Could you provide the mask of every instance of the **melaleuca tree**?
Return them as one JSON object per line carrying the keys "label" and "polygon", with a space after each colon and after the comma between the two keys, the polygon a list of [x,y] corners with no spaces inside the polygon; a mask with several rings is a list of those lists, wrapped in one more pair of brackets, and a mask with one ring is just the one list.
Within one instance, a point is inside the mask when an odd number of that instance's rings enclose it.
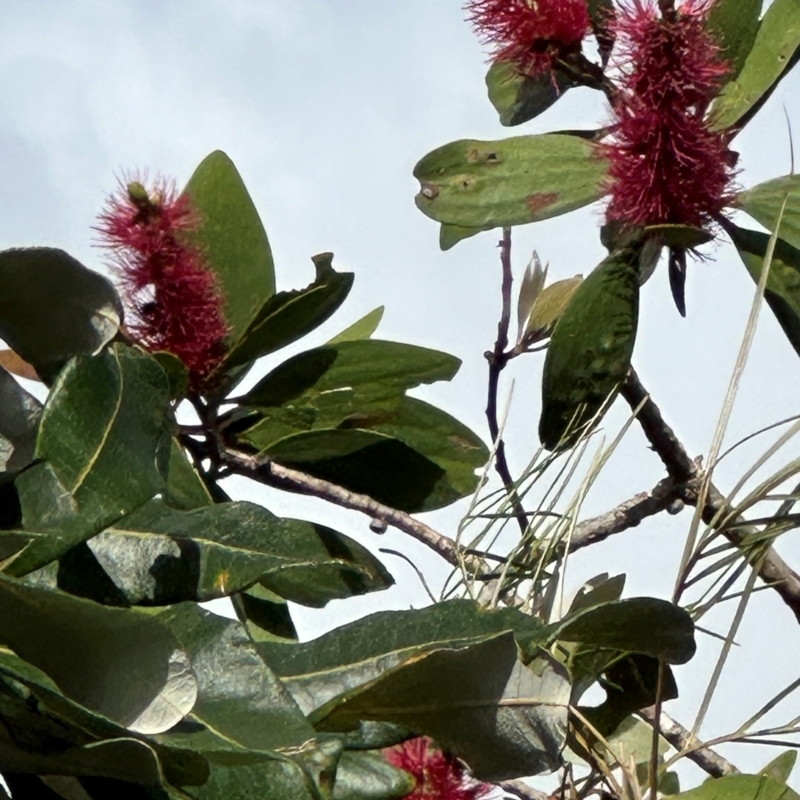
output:
{"label": "melaleuca tree", "polygon": [[[792,174],[749,189],[732,142],[797,60],[800,49],[800,8],[795,0],[776,0],[762,16],[761,0],[603,0],[470,0],[464,13],[492,55],[486,85],[503,125],[519,125],[541,114],[577,85],[603,92],[609,108],[598,129],[446,144],[418,162],[419,208],[441,224],[441,247],[501,227],[502,317],[489,361],[488,441],[439,408],[408,393],[420,385],[455,379],[460,361],[438,350],[374,338],[383,310],[378,308],[325,343],[289,356],[244,391],[242,381],[260,362],[312,333],[345,303],[354,275],[336,270],[330,252],[313,257],[317,278],[306,288],[279,291],[266,232],[237,168],[223,152],[209,154],[182,188],[168,179],[125,174],[97,218],[98,260],[91,270],[60,249],[37,247],[0,252],[0,448],[0,768],[14,797],[285,798],[468,800],[494,796],[545,797],[519,779],[556,772],[562,797],[659,797],[678,793],[674,762],[690,757],[714,779],[680,797],[795,798],[785,783],[795,760],[782,755],[758,776],[743,775],[661,709],[679,690],[673,667],[693,658],[696,623],[746,574],[741,610],[759,577],[798,614],[800,580],[770,547],[776,536],[795,526],[792,492],[777,514],[755,515],[750,508],[799,471],[794,462],[744,504],[725,498],[683,446],[634,372],[639,290],[664,256],[676,305],[685,314],[685,275],[719,238],[729,237],[792,344],[799,353],[800,185]],[[277,516],[261,505],[231,500],[221,483],[230,476],[332,502],[422,541],[454,568],[441,600],[425,609],[372,614],[307,643],[298,641],[288,603],[314,607],[387,588],[394,580],[378,556],[332,527]],[[623,596],[624,576],[597,576],[559,615],[560,570],[569,554],[684,503],[697,509],[673,600]],[[627,402],[667,471],[657,488],[596,519],[579,519],[580,499],[560,501],[617,395]],[[568,212],[603,199],[605,215],[598,233],[609,254],[591,274],[550,281],[536,259],[525,273],[517,297],[518,336],[511,342],[512,228]],[[504,451],[498,408],[500,373],[544,353],[539,449],[524,475],[512,476]],[[412,516],[471,496],[470,511],[457,531],[441,534]],[[239,619],[223,620],[200,604],[229,596]],[[763,234],[733,224],[730,209],[742,208],[772,233]],[[797,728],[753,730],[756,719],[730,739],[777,737]],[[513,548],[500,549],[496,532],[507,524],[520,526]],[[42,405],[14,377],[40,380],[48,389]],[[690,586],[719,577],[700,602],[688,596]],[[601,449],[584,481],[589,485],[614,445]],[[559,488],[530,505],[540,480]],[[599,685],[606,699],[589,706],[585,692]],[[491,466],[500,474],[500,490],[488,481]]]}

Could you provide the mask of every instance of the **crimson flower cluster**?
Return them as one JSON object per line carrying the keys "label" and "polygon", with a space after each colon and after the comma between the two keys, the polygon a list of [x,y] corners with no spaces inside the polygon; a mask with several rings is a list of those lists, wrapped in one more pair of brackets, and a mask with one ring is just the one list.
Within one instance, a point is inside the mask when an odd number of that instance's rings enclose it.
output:
{"label": "crimson flower cluster", "polygon": [[148,191],[138,180],[129,182],[108,198],[97,227],[103,245],[111,250],[124,304],[129,312],[125,325],[129,334],[138,344],[151,351],[168,351],[179,357],[188,368],[195,388],[201,384],[219,363],[224,353],[223,341],[228,330],[214,274],[205,263],[202,253],[188,242],[186,234],[198,228],[199,219],[185,196],[179,196],[173,183],[159,178]]}
{"label": "crimson flower cluster", "polygon": [[453,756],[438,749],[428,737],[419,737],[407,741],[402,744],[384,751],[387,760],[393,765],[410,773],[416,779],[416,785],[411,794],[407,795],[406,800],[481,800],[493,789],[490,785],[472,780],[466,775],[464,767],[460,761]]}
{"label": "crimson flower cluster", "polygon": [[465,7],[470,21],[484,44],[494,48],[493,60],[513,63],[522,74],[532,77],[551,72],[559,58],[566,53],[580,49],[581,42],[590,33],[590,20],[585,0],[470,0]]}
{"label": "crimson flower cluster", "polygon": [[617,39],[615,60],[619,70],[619,91],[614,109],[616,128],[606,152],[610,162],[610,200],[607,218],[635,225],[682,224],[700,228],[708,227],[731,199],[735,155],[729,150],[727,134],[709,128],[707,111],[729,69],[705,24],[711,4],[708,0],[686,0],[674,13],[666,17],[659,12],[655,0],[634,0],[619,7],[613,26]]}

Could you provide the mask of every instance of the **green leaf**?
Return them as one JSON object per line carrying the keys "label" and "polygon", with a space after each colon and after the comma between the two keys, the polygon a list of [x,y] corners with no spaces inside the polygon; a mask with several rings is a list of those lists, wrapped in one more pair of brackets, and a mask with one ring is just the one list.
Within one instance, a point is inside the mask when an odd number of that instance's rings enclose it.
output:
{"label": "green leaf", "polygon": [[[765,299],[782,328],[787,338],[796,351],[800,356],[800,251],[779,238],[775,247],[765,290]],[[758,284],[770,237],[762,233],[748,230],[728,223],[725,227],[751,277]]]}
{"label": "green leaf", "polygon": [[787,175],[758,185],[737,195],[737,205],[769,230],[773,232],[783,209],[783,215],[781,219],[779,237],[796,248],[800,248],[800,175]]}
{"label": "green leaf", "polygon": [[328,341],[326,345],[334,345],[349,341],[355,341],[365,339],[369,339],[376,330],[382,319],[384,314],[384,306],[379,306]]}
{"label": "green leaf", "polygon": [[569,608],[568,617],[582,610],[602,604],[619,600],[625,585],[626,575],[622,574],[609,578],[608,573],[604,573],[586,582],[576,594]]}
{"label": "green leaf", "polygon": [[[726,85],[712,107],[711,112],[714,128],[720,130],[744,123],[761,107],[780,81],[791,69],[800,50],[800,0],[774,0],[767,10],[756,33],[755,40],[737,77]],[[745,15],[741,10],[742,3],[728,3],[737,7],[733,15],[743,14],[740,22],[744,25]],[[752,15],[752,9],[746,13]]]}
{"label": "green leaf", "polygon": [[170,398],[178,400],[185,398],[189,385],[189,370],[180,358],[168,351],[157,351],[151,354],[162,368],[168,379],[170,390]]}
{"label": "green leaf", "polygon": [[469,228],[485,229],[529,223],[563,214],[594,202],[603,195],[602,183],[608,167],[596,147],[584,138],[563,134],[516,137],[494,142],[459,140],[434,150],[418,163],[413,173],[421,183],[421,190],[415,199],[419,209],[438,222]]}
{"label": "green leaf", "polygon": [[189,660],[169,631],[155,619],[134,610],[109,608],[59,592],[28,585],[0,574],[0,640],[23,659],[46,673],[67,696],[90,709],[132,730],[144,733],[155,733],[172,727],[188,713],[195,701],[197,686]]}
{"label": "green leaf", "polygon": [[648,236],[657,237],[658,241],[661,246],[689,249],[694,249],[712,240],[713,236],[705,230],[686,225],[674,224],[660,224],[645,227],[643,232]]}
{"label": "green leaf", "polygon": [[465,760],[478,780],[498,781],[555,770],[560,764],[560,753],[565,743],[571,687],[564,667],[544,652],[527,665],[518,660],[518,649],[512,632],[506,632],[461,646],[438,649],[420,655],[396,667],[387,669],[375,680],[333,700],[312,714],[317,729],[331,731],[344,731],[357,727],[360,719],[383,720],[406,726],[418,733],[429,735],[439,744]]}
{"label": "green leaf", "polygon": [[[607,739],[614,754],[606,753],[607,763],[613,766],[617,764],[630,764],[631,760],[637,765],[648,763],[651,757],[653,741],[653,728],[645,722],[633,716],[628,716]],[[659,756],[663,756],[670,746],[666,739],[660,736],[658,747]]]}
{"label": "green leaf", "polygon": [[326,321],[341,305],[348,295],[353,283],[353,273],[337,273],[332,266],[333,253],[323,253],[312,258],[316,269],[316,277],[313,283],[304,289],[277,293],[265,301],[257,311],[252,322],[229,353],[224,362],[224,370],[245,364],[282,348],[303,337]]}
{"label": "green leaf", "polygon": [[204,482],[176,439],[172,437],[166,487],[162,497],[168,506],[183,510],[191,510],[213,504],[213,500]]}
{"label": "green leaf", "polygon": [[675,800],[800,800],[800,796],[786,785],[766,776],[746,775],[733,775],[715,779],[709,779],[698,788],[673,796]]}
{"label": "green leaf", "polygon": [[556,323],[571,301],[576,291],[583,281],[582,275],[577,275],[572,278],[557,281],[545,287],[538,295],[532,305],[527,323],[523,335],[523,340],[531,344],[546,338],[552,331]]}
{"label": "green leaf", "polygon": [[67,360],[76,355],[97,353],[116,335],[122,318],[122,307],[113,286],[106,278],[88,269],[63,250],[42,247],[0,251],[0,337],[23,359],[33,366],[44,380],[51,381]]}
{"label": "green leaf", "polygon": [[33,461],[38,427],[42,407],[38,400],[23,389],[9,373],[0,367],[0,480],[28,466]]}
{"label": "green leaf", "polygon": [[[591,674],[600,678],[598,682],[606,694],[606,700],[598,707],[581,707],[582,713],[602,736],[608,736],[632,713],[654,704],[658,696],[665,702],[679,697],[672,669],[653,657],[638,654],[630,655],[620,659],[617,653],[608,654],[606,664],[596,662]],[[574,658],[570,668],[574,676],[577,670],[588,674],[584,664],[575,664]],[[659,676],[662,677],[661,691],[658,695]]]}
{"label": "green leaf", "polygon": [[324,395],[335,394],[334,400],[340,404],[340,396],[356,406],[366,400],[398,395],[411,388],[453,378],[462,363],[455,357],[438,351],[412,345],[379,340],[362,339],[355,341],[345,341],[334,345],[330,344],[301,353],[287,360],[262,379],[240,401],[242,405],[253,407],[269,407],[310,408],[324,406],[326,399]]}
{"label": "green leaf", "polygon": [[186,511],[172,509],[157,498],[91,539],[88,546],[101,566],[130,603],[163,605],[185,601],[203,602],[243,590],[258,581],[288,600],[321,607],[331,600],[388,588],[393,583],[392,578],[376,558],[355,541],[327,527],[297,520],[279,518],[257,505],[245,502],[222,503]]}
{"label": "green leaf", "polygon": [[488,451],[480,439],[465,426],[446,413],[423,401],[407,397],[401,397],[373,411],[369,407],[362,413],[357,411],[333,428],[325,428],[298,433],[276,441],[268,420],[241,435],[242,439],[280,463],[336,483],[352,491],[368,495],[385,504],[408,511],[422,511],[442,507],[473,493],[477,483],[475,471],[488,460]]}
{"label": "green leaf", "polygon": [[768,763],[759,773],[759,774],[785,784],[788,782],[797,760],[797,752],[794,750],[787,750]]}
{"label": "green leaf", "polygon": [[446,251],[452,248],[456,244],[464,239],[469,238],[491,228],[475,227],[468,227],[446,224],[441,224],[440,229],[439,246],[442,251]]}
{"label": "green leaf", "polygon": [[171,630],[191,659],[197,681],[197,700],[184,725],[157,737],[157,741],[173,747],[189,749],[207,756],[213,753],[236,755],[247,749],[268,751],[300,745],[314,737],[314,730],[273,673],[262,660],[241,624],[218,616],[188,602],[168,608],[154,616]]}
{"label": "green leaf", "polygon": [[733,79],[738,75],[753,46],[759,26],[759,21],[763,0],[716,0],[709,13],[707,25],[722,50],[721,54],[731,67],[729,78]]}
{"label": "green leaf", "polygon": [[279,753],[261,753],[244,751],[240,753],[215,753],[209,756],[211,771],[208,782],[190,792],[195,800],[320,800],[321,795],[308,774],[293,760]]}
{"label": "green leaf", "polygon": [[389,764],[384,755],[379,752],[362,751],[360,752],[346,751],[341,756],[337,768],[332,800],[398,800],[410,794],[415,786],[415,779],[408,773]]}
{"label": "green leaf", "polygon": [[392,668],[433,649],[451,648],[504,631],[515,629],[529,637],[544,641],[544,627],[535,619],[515,610],[489,611],[470,600],[452,600],[418,610],[378,612],[333,630],[310,642],[295,644],[264,642],[257,645],[260,653],[281,678],[306,715],[353,688],[373,682],[387,669]]}
{"label": "green leaf", "polygon": [[[0,770],[13,769],[20,772],[33,771],[56,754],[73,751],[104,736],[127,735],[127,731],[65,697],[50,678],[3,646],[0,650],[0,718],[4,727],[4,735],[0,741]],[[57,697],[56,705],[59,712],[67,712],[59,715],[53,713],[52,704],[47,702],[50,695]]]}
{"label": "green leaf", "polygon": [[204,158],[185,187],[184,194],[189,196],[192,206],[201,216],[201,227],[189,237],[194,244],[200,247],[217,277],[225,302],[225,317],[231,329],[229,338],[231,343],[239,342],[263,305],[276,292],[273,260],[267,236],[257,211],[238,171],[228,156],[219,150]]}
{"label": "green leaf", "polygon": [[553,105],[568,89],[576,85],[570,78],[556,69],[552,74],[549,70],[536,77],[529,77],[521,74],[513,63],[506,61],[495,61],[490,67],[485,78],[489,99],[499,115],[501,124],[505,126],[515,126],[533,119]]}
{"label": "green leaf", "polygon": [[298,637],[290,612],[287,601],[260,584],[255,584],[247,589],[231,595],[232,604],[239,620],[245,627],[252,640],[256,642],[267,641],[297,641]]}
{"label": "green leaf", "polygon": [[655,598],[642,597],[623,600],[590,607],[558,623],[552,638],[603,648],[638,653],[664,659],[669,663],[682,664],[690,660],[695,653],[694,624],[689,614],[683,609],[669,602]]}
{"label": "green leaf", "polygon": [[98,356],[78,356],[62,370],[43,410],[35,453],[41,462],[16,478],[26,531],[51,534],[35,538],[5,569],[13,575],[22,575],[44,565],[147,501],[163,488],[170,443],[165,416],[169,400],[166,376],[155,360],[141,351],[118,344]]}
{"label": "green leaf", "polygon": [[639,298],[639,247],[630,247],[616,252],[604,260],[577,288],[569,304],[556,323],[545,360],[542,384],[542,410],[539,425],[539,435],[543,446],[549,450],[572,445],[584,426],[592,422],[615,391],[628,372],[636,336]]}

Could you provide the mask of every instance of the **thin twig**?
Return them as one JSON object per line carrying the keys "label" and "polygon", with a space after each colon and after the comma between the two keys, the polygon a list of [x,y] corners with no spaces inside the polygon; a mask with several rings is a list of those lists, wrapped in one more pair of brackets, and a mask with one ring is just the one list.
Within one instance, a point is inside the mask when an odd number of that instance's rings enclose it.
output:
{"label": "thin twig", "polygon": [[500,436],[497,408],[499,377],[508,360],[506,353],[511,312],[511,295],[513,278],[511,263],[511,229],[505,226],[500,244],[502,272],[502,308],[494,350],[485,353],[489,364],[488,394],[486,412],[490,434],[495,447],[495,467],[502,480],[513,507],[515,514],[523,536],[527,529],[527,518],[518,496],[515,484],[510,472],[506,458],[504,442]]}
{"label": "thin twig", "polygon": [[736,774],[740,771],[731,763],[708,747],[703,746],[695,747],[696,740],[692,739],[689,731],[663,711],[657,719],[654,707],[649,707],[636,713],[655,728],[658,718],[658,727],[662,736],[679,752],[688,749],[686,756],[712,777],[717,778]]}
{"label": "thin twig", "polygon": [[423,573],[412,560],[405,554],[399,551],[389,548],[379,548],[379,552],[399,557],[412,567],[421,583],[425,591],[433,604],[437,604],[437,600],[429,587]]}
{"label": "thin twig", "polygon": [[[699,484],[702,479],[701,471],[697,463],[690,457],[670,426],[665,422],[659,409],[641,383],[635,371],[632,368],[621,390],[621,394],[632,408],[642,407],[637,418],[648,440],[664,464],[670,477],[685,488],[682,499],[689,505],[697,506]],[[776,591],[800,623],[800,577],[770,546],[758,570],[759,577]],[[727,507],[723,496],[714,484],[710,482],[701,517],[706,524],[717,524]],[[726,528],[721,532],[731,542],[741,548],[747,534],[748,521],[738,517],[729,521],[737,526],[731,529]]]}

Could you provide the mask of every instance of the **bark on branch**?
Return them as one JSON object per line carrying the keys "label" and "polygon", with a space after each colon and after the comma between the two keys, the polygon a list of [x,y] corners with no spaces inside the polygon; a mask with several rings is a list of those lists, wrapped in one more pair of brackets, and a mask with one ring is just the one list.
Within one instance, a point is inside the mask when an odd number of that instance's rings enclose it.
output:
{"label": "bark on branch", "polygon": [[[697,505],[700,485],[703,479],[703,472],[698,463],[690,457],[670,426],[664,420],[660,410],[641,383],[635,370],[631,370],[620,392],[633,411],[639,408],[638,420],[648,440],[664,464],[671,479],[683,487],[682,498],[688,505]],[[758,568],[758,576],[776,591],[800,623],[800,577],[770,546]],[[702,511],[702,519],[707,524],[717,524],[729,507],[720,491],[711,483],[708,488],[706,501]],[[729,520],[721,532],[730,542],[740,547],[747,533],[746,520],[740,516]]]}

